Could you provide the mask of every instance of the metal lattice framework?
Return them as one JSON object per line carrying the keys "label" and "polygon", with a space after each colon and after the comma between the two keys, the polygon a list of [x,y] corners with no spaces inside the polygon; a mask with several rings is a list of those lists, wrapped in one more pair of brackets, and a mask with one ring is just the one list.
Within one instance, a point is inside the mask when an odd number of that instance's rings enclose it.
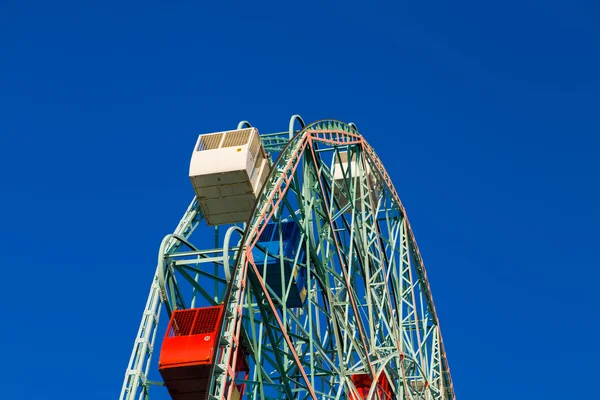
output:
{"label": "metal lattice framework", "polygon": [[[263,146],[273,156],[272,171],[258,198],[252,217],[244,224],[221,226],[214,229],[214,248],[194,244],[193,234],[202,222],[202,215],[198,202],[193,200],[174,233],[164,238],[159,251],[158,264],[119,399],[169,398],[164,389],[150,389],[162,383],[149,379],[155,367],[152,356],[156,350],[161,310],[170,316],[173,310],[220,304],[225,304],[225,316],[210,376],[210,399],[232,399],[238,352],[244,351],[250,368],[244,399],[335,399],[360,398],[351,377],[357,374],[367,374],[374,379],[368,398],[379,398],[375,386],[379,377],[385,374],[397,399],[451,399],[455,397],[436,312],[423,262],[405,210],[381,161],[353,124],[327,120],[305,125],[300,116],[293,116],[287,132],[262,135]],[[305,277],[306,298],[302,305],[291,307],[293,286],[298,273]],[[300,236],[291,252],[284,252],[287,228],[291,223],[299,228]],[[267,233],[278,239],[281,251],[275,253],[261,246],[261,237]],[[277,281],[267,277],[267,258],[278,263]],[[251,125],[243,120],[238,128]],[[297,122],[302,129],[294,129]]]}

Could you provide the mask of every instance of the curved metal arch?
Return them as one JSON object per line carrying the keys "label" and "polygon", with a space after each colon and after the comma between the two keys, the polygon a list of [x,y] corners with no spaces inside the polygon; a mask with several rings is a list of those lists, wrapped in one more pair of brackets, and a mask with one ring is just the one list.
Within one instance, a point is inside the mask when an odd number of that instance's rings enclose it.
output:
{"label": "curved metal arch", "polygon": [[[199,251],[198,248],[181,236],[174,234],[168,234],[163,239],[160,246],[158,258],[157,273],[160,289],[165,301],[165,305],[169,318],[173,311],[173,305],[171,305],[169,299],[166,295],[166,283],[165,279],[167,272],[165,269],[165,263],[166,249],[171,239],[174,239],[185,245],[194,251]],[[231,273],[229,263],[229,257],[225,256],[229,253],[231,235],[236,232],[240,233],[240,238],[238,245],[238,247],[243,238],[244,230],[238,226],[232,226],[226,231],[223,244],[223,252],[224,256],[223,260],[223,264],[226,281],[229,283],[231,279]]]}
{"label": "curved metal arch", "polygon": [[[404,207],[401,202],[393,184],[379,157],[358,131],[354,123],[348,124],[338,120],[330,119],[324,119],[313,122],[306,126],[291,139],[281,152],[274,164],[267,182],[271,182],[262,188],[252,214],[248,222],[243,241],[246,252],[250,249],[262,231],[259,227],[264,227],[271,217],[263,218],[267,213],[271,194],[274,188],[281,196],[287,191],[288,183],[282,189],[281,185],[285,179],[285,175],[282,171],[298,153],[304,150],[309,137],[317,141],[322,140],[318,137],[312,137],[312,131],[321,131],[318,133],[337,132],[343,132],[360,140],[362,148],[368,155],[375,168],[400,208],[408,228],[410,240],[415,250],[419,266],[418,271],[419,277],[424,283],[423,289],[430,304],[430,308],[436,323],[440,327],[433,303],[429,283],[424,271],[424,266],[411,228]],[[444,368],[442,372],[443,379],[448,379],[446,389],[450,389],[452,398],[454,398],[453,389],[442,339],[440,334],[440,344]],[[236,268],[240,266],[241,256],[236,261]],[[340,146],[348,143],[339,141]],[[421,371],[420,365],[416,361],[415,363]],[[272,204],[273,209],[278,206]]]}
{"label": "curved metal arch", "polygon": [[[245,231],[241,228],[237,226],[231,226],[226,232],[224,240],[223,249],[223,254],[228,254],[229,250],[230,241],[232,234],[236,231],[241,234],[240,240],[237,245],[242,241]],[[231,280],[231,273],[229,265],[229,257],[224,257],[224,265],[226,280],[229,283]]]}
{"label": "curved metal arch", "polygon": [[159,284],[160,290],[163,296],[164,301],[168,316],[170,317],[173,311],[173,305],[171,305],[168,296],[166,296],[166,284],[165,280],[166,274],[164,257],[165,259],[167,245],[168,245],[171,239],[175,239],[188,247],[194,251],[199,251],[196,247],[184,238],[178,235],[174,234],[169,234],[164,237],[162,241],[159,249],[157,269],[157,273]]}
{"label": "curved metal arch", "polygon": [[238,123],[237,128],[239,130],[245,128],[243,127],[249,128],[253,127],[252,126],[249,121],[243,120]]}
{"label": "curved metal arch", "polygon": [[306,126],[302,131],[311,130],[321,130],[325,131],[330,130],[338,130],[363,137],[358,131],[353,123],[346,123],[342,121],[334,119],[321,119],[323,120],[318,120],[311,123]]}
{"label": "curved metal arch", "polygon": [[299,121],[302,128],[304,128],[306,125],[304,121],[300,115],[296,114],[291,117],[289,125],[289,139],[292,139],[294,136],[294,130],[293,130],[295,122],[297,119]]}

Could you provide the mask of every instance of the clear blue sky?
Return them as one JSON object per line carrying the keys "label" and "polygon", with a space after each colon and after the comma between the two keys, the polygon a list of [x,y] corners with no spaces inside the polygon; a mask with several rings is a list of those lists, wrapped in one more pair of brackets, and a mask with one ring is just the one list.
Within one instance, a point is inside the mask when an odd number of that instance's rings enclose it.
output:
{"label": "clear blue sky", "polygon": [[381,156],[409,213],[426,264],[459,399],[591,399],[592,386],[598,384],[598,271],[599,209],[600,6],[594,1],[509,0],[496,5],[481,1],[395,2],[302,1],[294,8],[286,2],[176,2],[126,2],[107,1],[39,2],[4,0],[0,5],[0,244],[2,253],[1,398],[14,399],[116,399],[154,270],[159,241],[174,228],[193,195],[187,175],[189,158],[198,133],[233,128],[239,120],[248,119],[263,132],[286,130],[290,115],[299,113],[308,121],[329,117],[355,123]]}

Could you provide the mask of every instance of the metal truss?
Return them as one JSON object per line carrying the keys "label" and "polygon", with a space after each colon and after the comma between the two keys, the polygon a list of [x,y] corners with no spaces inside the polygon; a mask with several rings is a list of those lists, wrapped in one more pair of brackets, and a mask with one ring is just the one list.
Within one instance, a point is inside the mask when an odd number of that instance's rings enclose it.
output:
{"label": "metal truss", "polygon": [[[382,375],[390,382],[396,399],[451,399],[455,397],[436,312],[422,259],[404,209],[388,175],[376,154],[353,125],[334,121],[320,121],[307,126],[298,115],[290,119],[289,132],[262,135],[263,145],[274,157],[271,174],[260,195],[253,216],[245,225],[215,228],[213,249],[204,250],[193,244],[192,234],[203,218],[194,200],[174,233],[165,237],[160,247],[158,264],[124,381],[120,400],[147,399],[154,383],[148,379],[161,309],[169,315],[174,310],[224,303],[226,312],[210,376],[210,399],[232,399],[238,353],[244,351],[251,368],[244,399],[335,399],[360,398],[351,376],[364,373],[374,378],[368,398],[378,398],[376,383]],[[291,253],[284,252],[286,227],[290,222],[299,228],[300,237]],[[274,229],[281,250],[275,254],[261,245],[261,236],[267,229]],[[300,275],[305,277],[303,304],[290,306]],[[275,273],[278,282],[266,277]],[[251,126],[243,120],[238,127]]]}

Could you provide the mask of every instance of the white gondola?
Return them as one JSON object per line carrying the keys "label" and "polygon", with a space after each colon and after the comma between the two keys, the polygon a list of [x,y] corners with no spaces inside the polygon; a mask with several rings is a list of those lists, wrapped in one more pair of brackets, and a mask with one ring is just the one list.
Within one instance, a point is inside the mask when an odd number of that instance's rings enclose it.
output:
{"label": "white gondola", "polygon": [[199,135],[191,160],[189,174],[195,193],[208,224],[215,225],[246,222],[250,217],[260,191],[270,173],[270,164],[263,147],[256,128],[243,129]]}
{"label": "white gondola", "polygon": [[[350,161],[348,159],[348,153],[340,151],[339,158],[334,155],[332,166],[332,172],[335,183],[334,194],[341,208],[345,207],[349,202],[348,195],[351,189],[347,188],[346,185],[354,186],[354,196],[356,200],[355,206],[357,210],[361,210],[362,201],[361,198],[361,190],[360,186],[364,172],[369,183],[371,200],[375,202],[381,193],[377,180],[372,172],[368,163],[361,169],[358,164],[356,152],[353,154]],[[347,211],[348,213],[353,209],[350,207]]]}

